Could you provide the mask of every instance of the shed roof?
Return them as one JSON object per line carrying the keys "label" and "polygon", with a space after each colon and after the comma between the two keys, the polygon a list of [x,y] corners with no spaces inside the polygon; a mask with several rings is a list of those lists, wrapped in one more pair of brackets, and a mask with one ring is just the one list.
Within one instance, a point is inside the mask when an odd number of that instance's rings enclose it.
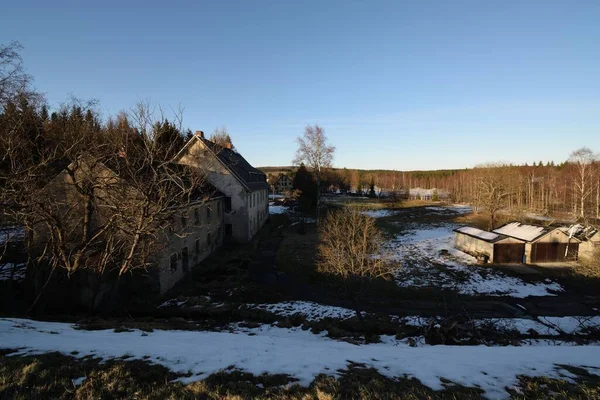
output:
{"label": "shed roof", "polygon": [[500,234],[492,232],[486,231],[472,227],[467,226],[456,229],[455,228],[455,232],[461,233],[466,235],[480,239],[489,242],[496,242],[507,238],[507,236]]}
{"label": "shed roof", "polygon": [[571,226],[565,226],[558,228],[566,234],[570,236],[578,239],[583,242],[591,240],[596,241],[600,240],[599,230],[593,226],[585,226],[580,224],[576,224]]}
{"label": "shed roof", "polygon": [[513,222],[505,225],[497,229],[493,230],[493,232],[530,242],[534,241],[549,232],[550,230],[546,228],[539,226],[522,224],[518,222]]}

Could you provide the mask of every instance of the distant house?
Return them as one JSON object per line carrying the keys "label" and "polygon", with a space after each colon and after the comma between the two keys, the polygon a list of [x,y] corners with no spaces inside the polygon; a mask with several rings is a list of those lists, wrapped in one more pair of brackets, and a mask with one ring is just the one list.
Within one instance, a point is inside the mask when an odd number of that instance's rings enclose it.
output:
{"label": "distant house", "polygon": [[292,180],[288,175],[284,174],[280,174],[275,180],[272,184],[273,189],[275,193],[280,194],[292,190],[293,181]]}
{"label": "distant house", "polygon": [[265,174],[252,166],[236,151],[229,146],[224,147],[205,138],[202,131],[197,131],[195,135],[188,141],[180,152],[175,156],[174,161],[179,163],[196,167],[206,172],[208,180],[225,196],[225,211],[224,218],[226,238],[242,243],[249,242],[268,219],[268,196],[269,188]]}
{"label": "distant house", "polygon": [[522,224],[518,222],[512,222],[492,231],[495,233],[502,234],[517,239],[525,241],[525,263],[530,264],[570,261],[577,260],[580,241],[578,238],[571,237],[560,228],[552,228]]}
{"label": "distant house", "polygon": [[455,230],[455,247],[460,250],[475,257],[485,262],[494,263],[521,263],[524,261],[525,247],[525,241],[497,233],[485,231],[471,227],[462,227]]}
{"label": "distant house", "polygon": [[425,201],[446,200],[449,198],[449,193],[447,190],[434,188],[430,189],[416,188],[411,188],[408,193],[410,200],[421,200]]}

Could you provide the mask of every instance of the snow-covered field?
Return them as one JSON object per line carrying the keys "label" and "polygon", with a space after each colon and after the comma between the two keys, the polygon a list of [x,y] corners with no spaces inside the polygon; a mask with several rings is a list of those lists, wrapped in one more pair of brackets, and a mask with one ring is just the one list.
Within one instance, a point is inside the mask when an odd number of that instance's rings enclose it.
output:
{"label": "snow-covered field", "polygon": [[531,283],[516,277],[512,277],[490,269],[476,266],[476,259],[469,255],[457,250],[453,246],[454,234],[453,229],[459,226],[449,223],[433,225],[409,224],[403,235],[398,235],[387,243],[387,247],[391,250],[393,257],[402,263],[402,269],[397,272],[397,281],[399,285],[406,287],[429,287],[434,286],[444,289],[456,290],[460,293],[470,295],[482,294],[522,298],[530,296],[552,296],[564,290],[559,284],[547,279],[543,282]]}
{"label": "snow-covered field", "polygon": [[463,385],[481,387],[489,398],[508,398],[505,388],[517,385],[517,375],[558,377],[562,374],[569,375],[557,365],[579,366],[595,374],[600,367],[600,346],[513,346],[497,347],[475,346],[431,346],[415,347],[396,341],[364,345],[358,345],[337,341],[296,328],[287,329],[268,326],[231,332],[163,331],[144,332],[138,331],[116,333],[111,330],[84,331],[64,323],[40,322],[23,319],[0,319],[0,347],[18,349],[20,354],[57,351],[66,354],[77,352],[76,357],[94,356],[107,359],[127,356],[163,365],[175,372],[191,375],[180,380],[186,382],[204,379],[211,374],[232,366],[251,373],[288,374],[299,379],[300,384],[307,385],[320,373],[335,375],[351,361],[375,368],[382,374],[389,377],[407,376],[416,378],[433,389],[442,390],[441,377]]}

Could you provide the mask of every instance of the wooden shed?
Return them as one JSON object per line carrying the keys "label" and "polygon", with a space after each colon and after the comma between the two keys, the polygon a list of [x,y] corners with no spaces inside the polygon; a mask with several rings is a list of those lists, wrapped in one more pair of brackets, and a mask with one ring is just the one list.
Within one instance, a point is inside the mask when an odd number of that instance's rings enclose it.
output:
{"label": "wooden shed", "polygon": [[455,230],[455,248],[473,256],[487,260],[490,263],[523,263],[525,252],[525,241],[497,233],[485,231],[471,227],[462,227]]}
{"label": "wooden shed", "polygon": [[525,241],[525,262],[529,264],[550,263],[556,262],[573,261],[577,260],[580,240],[574,237],[571,237],[560,228],[552,228],[522,224],[517,222],[513,222],[505,225],[492,232]]}
{"label": "wooden shed", "polygon": [[593,226],[574,225],[570,227],[564,227],[563,231],[571,236],[575,237],[581,241],[579,245],[579,257],[588,258],[593,256],[596,250],[600,249],[600,230]]}

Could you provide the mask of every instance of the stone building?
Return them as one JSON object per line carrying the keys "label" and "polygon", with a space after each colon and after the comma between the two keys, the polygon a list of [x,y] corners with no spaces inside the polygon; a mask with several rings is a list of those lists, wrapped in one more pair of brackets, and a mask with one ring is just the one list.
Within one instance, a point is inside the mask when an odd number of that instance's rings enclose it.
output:
{"label": "stone building", "polygon": [[225,239],[243,243],[250,241],[268,219],[268,202],[269,186],[266,180],[266,175],[252,166],[235,150],[230,145],[222,146],[205,138],[202,131],[197,131],[180,152],[175,156],[174,161],[179,163],[196,167],[205,172],[209,182],[224,195],[224,215]]}

